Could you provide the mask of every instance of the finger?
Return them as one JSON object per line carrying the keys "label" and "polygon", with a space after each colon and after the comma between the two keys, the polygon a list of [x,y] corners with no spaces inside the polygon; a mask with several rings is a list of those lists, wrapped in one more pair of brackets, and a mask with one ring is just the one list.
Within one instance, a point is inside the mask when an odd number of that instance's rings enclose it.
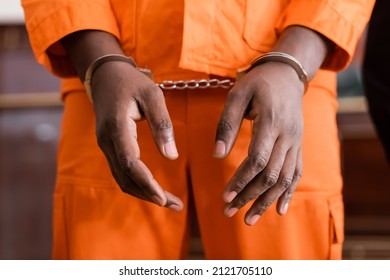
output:
{"label": "finger", "polygon": [[297,154],[295,149],[290,149],[287,153],[286,158],[277,183],[273,187],[269,189],[258,198],[247,212],[245,216],[245,223],[249,225],[255,224],[261,216],[269,207],[273,202],[277,199],[287,190],[292,186],[293,179],[296,165],[297,165]]}
{"label": "finger", "polygon": [[173,127],[166,105],[164,96],[161,90],[157,86],[151,90],[142,93],[142,97],[137,100],[142,110],[145,115],[152,133],[155,142],[161,154],[165,157],[169,159],[175,159],[178,157],[178,153],[176,145],[174,138],[174,134]]}
{"label": "finger", "polygon": [[[291,184],[291,186],[287,188],[285,192],[279,197],[277,204],[277,210],[280,215],[284,215],[287,213],[290,202],[302,175],[302,168],[303,164],[302,155],[301,149],[299,149],[297,153],[297,162]],[[288,182],[289,178],[285,176],[285,181]]]}
{"label": "finger", "polygon": [[223,198],[225,202],[229,203],[252,181],[254,177],[266,168],[272,152],[276,139],[275,133],[270,133],[271,130],[268,126],[264,125],[257,120],[254,123],[254,134],[251,140],[248,156],[238,168],[232,179],[228,183],[223,193]]}
{"label": "finger", "polygon": [[167,202],[165,206],[166,207],[176,211],[181,211],[183,208],[183,203],[181,199],[174,195],[169,192],[165,191],[166,196],[167,198]]}
{"label": "finger", "polygon": [[[119,172],[119,174],[115,173],[114,176],[117,182],[121,182],[122,187],[121,188],[124,192],[130,195],[135,197],[146,201],[151,202],[160,206],[162,206],[155,202],[157,201],[154,201],[145,193],[143,189],[136,184],[132,179],[122,172]],[[181,199],[166,191],[164,191],[167,198],[165,205],[163,205],[164,207],[169,208],[177,212],[182,210],[183,208],[183,203]]]}
{"label": "finger", "polygon": [[225,213],[229,218],[233,214],[238,211],[229,209],[240,209],[252,200],[256,199],[266,191],[275,185],[279,179],[279,175],[285,162],[285,158],[289,147],[282,140],[278,139],[275,144],[273,151],[267,166],[264,170],[260,173],[251,181],[247,185],[232,201],[225,206]]}
{"label": "finger", "polygon": [[239,92],[233,89],[228,94],[224,109],[220,119],[217,126],[216,138],[213,156],[220,159],[226,157],[230,152],[233,146],[238,134],[243,118],[244,114],[249,103],[248,93]]}
{"label": "finger", "polygon": [[124,179],[129,178],[138,186],[142,189],[147,196],[158,205],[163,206],[166,204],[166,197],[164,191],[154,179],[150,171],[140,159],[140,151],[136,137],[136,125],[134,121],[130,119],[124,124],[118,124],[117,133],[113,133],[111,139],[115,150],[116,158],[114,160],[119,168],[120,172],[124,174]]}
{"label": "finger", "polygon": [[148,201],[152,201],[138,185],[129,177],[125,174],[121,168],[117,158],[116,152],[112,142],[110,139],[101,140],[99,145],[106,157],[112,174],[122,191],[135,197]]}
{"label": "finger", "polygon": [[146,201],[151,202],[160,206],[165,206],[163,207],[169,208],[175,211],[181,211],[183,208],[183,203],[181,199],[170,193],[166,191],[164,191],[166,197],[166,201],[165,205],[161,205],[160,201],[159,201],[149,195],[145,193],[145,189],[140,187],[128,176],[120,170],[118,175],[115,174],[114,176],[117,182],[121,182],[122,187],[121,188],[125,193]]}
{"label": "finger", "polygon": [[[157,205],[166,207],[176,211],[181,211],[183,208],[183,203],[181,199],[166,191],[164,191],[166,198],[166,203],[162,202],[160,198],[152,195],[150,193],[146,188],[138,185],[126,172],[119,163],[117,159],[116,152],[113,146],[109,157],[114,159],[110,160],[112,166],[115,166],[112,168],[114,177],[124,192],[138,198],[157,204]],[[149,170],[146,171],[151,175],[151,180],[161,188],[152,176]]]}

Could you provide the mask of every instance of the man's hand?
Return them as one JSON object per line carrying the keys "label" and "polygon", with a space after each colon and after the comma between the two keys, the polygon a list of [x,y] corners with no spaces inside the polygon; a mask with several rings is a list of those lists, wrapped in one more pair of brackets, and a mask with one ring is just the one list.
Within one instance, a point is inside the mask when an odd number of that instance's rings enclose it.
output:
{"label": "man's hand", "polygon": [[[91,85],[93,102],[96,119],[96,133],[99,146],[104,153],[110,166],[112,174],[122,191],[138,198],[178,211],[183,208],[183,203],[179,198],[164,190],[153,177],[149,169],[140,159],[140,151],[137,139],[136,122],[145,118],[147,120],[156,144],[161,154],[168,159],[176,159],[178,155],[174,139],[173,127],[165,104],[165,100],[162,91],[148,78],[128,63],[121,61],[109,61],[99,66],[94,72]],[[84,81],[85,72],[90,64],[99,57],[109,54],[123,54],[120,44],[114,36],[106,32],[94,30],[85,30],[70,34],[61,40],[62,45],[69,55],[81,81]]]}
{"label": "man's hand", "polygon": [[243,118],[253,120],[253,133],[247,156],[227,185],[223,194],[225,202],[225,216],[232,217],[237,211],[248,203],[254,201],[251,207],[246,213],[245,222],[249,225],[253,225],[270,205],[277,199],[277,210],[280,215],[285,214],[302,172],[302,160],[301,147],[303,128],[302,101],[304,86],[294,69],[289,65],[278,62],[268,62],[254,68],[243,77],[233,88],[229,93],[225,107],[218,125],[214,157],[221,158],[226,156],[232,148],[238,133]]}
{"label": "man's hand", "polygon": [[164,190],[153,177],[149,169],[140,159],[140,151],[137,139],[136,122],[146,118],[157,146],[163,156],[169,159],[176,159],[178,155],[174,139],[173,127],[165,104],[165,100],[162,91],[147,77],[129,64],[124,62],[112,61],[101,65],[94,73],[92,85],[92,96],[96,118],[96,133],[99,146],[106,156],[113,175],[122,191],[138,198],[152,202],[160,206],[164,206],[179,211],[184,206],[179,198]]}
{"label": "man's hand", "polygon": [[[242,163],[226,186],[223,197],[226,203],[225,214],[229,217],[233,216],[240,208],[252,201],[255,201],[245,215],[245,222],[249,225],[253,225],[273,202],[277,199],[277,210],[280,215],[285,214],[302,173],[302,156],[301,145],[303,133],[302,99],[304,91],[304,85],[293,68],[289,65],[279,62],[268,62],[257,66],[248,72],[233,88],[229,93],[222,116],[218,125],[214,154],[215,158],[223,158],[227,156],[232,148],[242,121],[244,117],[253,120],[253,133],[247,157]],[[335,47],[333,43],[321,34],[302,26],[290,26],[284,30],[272,50],[276,52],[282,52],[292,55],[302,64],[308,75],[308,81],[312,79],[329,54]]]}

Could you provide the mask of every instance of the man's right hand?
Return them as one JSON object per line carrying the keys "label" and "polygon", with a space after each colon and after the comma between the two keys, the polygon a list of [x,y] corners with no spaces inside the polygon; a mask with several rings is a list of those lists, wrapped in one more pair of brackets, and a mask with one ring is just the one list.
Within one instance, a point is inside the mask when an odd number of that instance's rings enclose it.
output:
{"label": "man's right hand", "polygon": [[[147,120],[155,142],[161,154],[168,159],[176,159],[178,154],[174,138],[173,127],[165,102],[163,93],[155,83],[130,64],[122,61],[109,61],[101,65],[94,71],[91,84],[92,97],[96,119],[96,132],[98,144],[105,155],[115,179],[122,191],[138,198],[178,211],[182,210],[183,202],[177,197],[163,189],[153,177],[152,173],[140,158],[140,151],[137,138],[136,122],[143,119]],[[107,33],[98,31],[83,31],[66,36],[61,42],[69,54],[81,79],[84,79],[85,70],[92,61],[105,54],[120,54],[121,50],[115,37]]]}
{"label": "man's right hand", "polygon": [[182,202],[179,198],[164,190],[153,177],[151,172],[140,159],[140,151],[137,140],[136,122],[146,118],[157,146],[161,154],[168,159],[176,159],[178,155],[175,143],[172,123],[167,110],[163,93],[151,80],[128,63],[113,61],[101,65],[94,73],[92,84],[92,96],[96,118],[96,133],[99,146],[106,156],[113,175],[122,191],[136,197],[176,210],[182,210]]}

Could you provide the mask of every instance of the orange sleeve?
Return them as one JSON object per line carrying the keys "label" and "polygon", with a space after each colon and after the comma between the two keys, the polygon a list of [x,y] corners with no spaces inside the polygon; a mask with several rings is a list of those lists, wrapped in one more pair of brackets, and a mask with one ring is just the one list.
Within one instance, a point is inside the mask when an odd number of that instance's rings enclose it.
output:
{"label": "orange sleeve", "polygon": [[21,0],[24,11],[26,26],[28,31],[32,48],[38,62],[42,64],[46,67],[54,74],[61,77],[68,77],[75,76],[76,72],[71,63],[67,54],[60,44],[59,40],[67,35],[77,31],[90,29],[106,31],[119,38],[119,29],[109,0],[95,0],[91,1],[75,0]]}
{"label": "orange sleeve", "polygon": [[363,31],[369,20],[375,1],[376,0],[292,0],[280,20],[277,27],[277,31],[280,32],[287,27],[293,25],[299,25],[307,27],[320,33],[335,43],[336,47],[323,64],[321,68],[331,70],[341,70],[347,67],[352,57],[359,39]]}

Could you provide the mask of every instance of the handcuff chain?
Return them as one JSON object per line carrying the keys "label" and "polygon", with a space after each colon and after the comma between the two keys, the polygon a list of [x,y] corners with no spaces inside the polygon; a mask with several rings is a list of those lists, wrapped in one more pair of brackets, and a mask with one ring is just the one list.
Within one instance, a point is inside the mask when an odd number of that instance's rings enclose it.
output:
{"label": "handcuff chain", "polygon": [[177,90],[194,89],[219,88],[229,88],[233,86],[235,82],[229,79],[224,79],[222,80],[213,78],[213,79],[190,80],[184,81],[186,80],[171,81],[173,80],[164,80],[164,81],[160,83],[156,83],[157,86],[164,90]]}

